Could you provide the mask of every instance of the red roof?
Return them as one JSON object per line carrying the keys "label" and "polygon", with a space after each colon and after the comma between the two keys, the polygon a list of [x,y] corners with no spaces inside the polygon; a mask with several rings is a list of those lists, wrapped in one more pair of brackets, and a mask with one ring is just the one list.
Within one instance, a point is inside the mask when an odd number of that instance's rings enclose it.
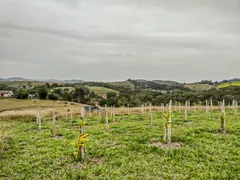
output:
{"label": "red roof", "polygon": [[5,91],[0,91],[0,94],[9,94],[9,92]]}

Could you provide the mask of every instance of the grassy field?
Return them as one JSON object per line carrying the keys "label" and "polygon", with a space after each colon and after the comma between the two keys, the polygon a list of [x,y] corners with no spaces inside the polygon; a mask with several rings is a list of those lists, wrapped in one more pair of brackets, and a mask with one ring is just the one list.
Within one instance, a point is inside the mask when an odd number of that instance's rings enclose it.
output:
{"label": "grassy field", "polygon": [[225,88],[231,86],[236,86],[236,87],[240,86],[240,81],[235,81],[237,82],[227,83],[223,83],[218,85],[218,88]]}
{"label": "grassy field", "polygon": [[[0,84],[4,84],[10,86],[8,87],[12,87],[16,88],[20,85],[25,85],[26,87],[29,81],[7,81],[5,82],[0,82]],[[44,85],[45,83],[46,82],[34,81],[30,81],[33,86]]]}
{"label": "grassy field", "polygon": [[88,88],[92,91],[98,95],[102,94],[106,94],[108,92],[114,92],[118,93],[119,92],[112,89],[102,87],[98,86],[85,86]]}
{"label": "grassy field", "polygon": [[215,87],[216,86],[205,84],[187,84],[183,86],[192,90],[199,91],[210,90],[210,89]]}
{"label": "grassy field", "polygon": [[43,107],[41,108],[48,107],[53,107],[53,105],[59,107],[65,107],[67,103],[70,104],[78,106],[80,104],[75,103],[60,101],[45,100],[33,99],[28,99],[24,100],[9,98],[0,98],[0,112],[3,111],[7,110],[18,109],[22,108],[23,109],[28,108],[32,108]]}
{"label": "grassy field", "polygon": [[[203,111],[199,112],[190,112],[187,122],[183,120],[183,111],[173,112],[174,116],[172,126],[172,141],[181,144],[181,148],[162,148],[154,146],[152,142],[162,142],[163,134],[163,121],[161,112],[154,112],[153,117],[153,126],[149,127],[149,119],[148,115],[133,115],[117,116],[117,122],[109,124],[111,130],[107,130],[104,124],[105,120],[92,117],[87,117],[87,127],[86,131],[89,135],[89,141],[86,145],[86,160],[83,162],[75,162],[72,155],[73,151],[73,146],[71,143],[77,138],[79,129],[79,120],[76,116],[73,124],[61,119],[57,121],[57,130],[58,138],[51,138],[51,121],[42,121],[42,131],[38,131],[35,121],[16,118],[14,122],[7,119],[6,117],[0,121],[3,124],[1,129],[2,137],[2,149],[0,153],[0,178],[5,179],[122,179],[220,179],[240,179],[240,122],[240,114],[234,116],[229,112],[227,115],[227,134],[223,135],[219,133],[220,125],[220,111],[214,111],[214,119],[210,119],[210,116]],[[110,122],[113,120],[109,118]]]}

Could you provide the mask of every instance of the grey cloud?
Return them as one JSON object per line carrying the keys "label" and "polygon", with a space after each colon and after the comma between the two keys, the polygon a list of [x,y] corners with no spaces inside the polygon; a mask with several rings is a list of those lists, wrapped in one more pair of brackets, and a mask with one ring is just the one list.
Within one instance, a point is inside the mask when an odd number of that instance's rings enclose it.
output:
{"label": "grey cloud", "polygon": [[[166,1],[160,0],[151,0],[147,1],[141,0],[87,0],[74,0],[70,1],[64,0],[49,0],[35,1],[25,0],[19,1],[0,1],[0,76],[4,77],[13,76],[19,76],[41,78],[76,78],[88,80],[123,80],[129,78],[168,79],[183,81],[193,81],[203,79],[219,79],[239,76],[240,56],[238,52],[240,45],[240,10],[239,1],[235,0],[223,1],[224,0],[199,1],[185,0],[181,1],[173,0]],[[228,71],[220,71],[227,67]]]}
{"label": "grey cloud", "polygon": [[22,25],[12,24],[4,23],[0,23],[0,30],[1,28],[4,29],[12,29],[22,31],[26,31],[38,33],[47,34],[54,36],[58,36],[63,37],[75,39],[85,39],[85,37],[83,36],[79,36],[81,35],[74,34],[70,32],[66,32],[58,30],[49,29],[43,28],[27,27],[21,26]]}

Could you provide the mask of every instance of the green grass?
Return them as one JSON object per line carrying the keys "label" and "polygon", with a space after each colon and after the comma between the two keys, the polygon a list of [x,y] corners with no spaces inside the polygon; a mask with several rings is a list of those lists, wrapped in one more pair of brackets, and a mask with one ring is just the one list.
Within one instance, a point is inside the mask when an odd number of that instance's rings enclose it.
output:
{"label": "green grass", "polygon": [[231,86],[240,86],[240,81],[234,81],[236,82],[228,83],[223,83],[218,85],[218,88],[225,88]]}
{"label": "green grass", "polygon": [[232,82],[231,85],[234,86],[240,86],[240,81],[235,81],[237,82]]}
{"label": "green grass", "polygon": [[220,84],[219,83],[218,88],[225,88],[231,86],[230,83],[222,83],[224,84]]}
{"label": "green grass", "polygon": [[237,82],[233,82],[232,81],[231,86],[240,86],[240,81],[235,81]]}
{"label": "green grass", "polygon": [[114,92],[118,93],[119,92],[112,89],[107,88],[98,86],[85,86],[95,93],[99,95],[101,94],[105,94],[109,92]]}
{"label": "green grass", "polygon": [[152,138],[162,142],[163,134],[163,125],[162,114],[159,112],[153,114],[153,127],[149,127],[149,118],[145,115],[132,115],[123,117],[114,124],[110,124],[111,131],[105,131],[104,119],[100,120],[96,118],[87,118],[88,125],[86,131],[89,135],[90,141],[86,144],[87,156],[85,162],[75,162],[72,157],[73,147],[71,144],[77,137],[79,129],[79,120],[75,118],[73,126],[63,120],[57,121],[57,129],[58,139],[51,137],[51,121],[44,121],[42,124],[42,131],[38,131],[35,122],[16,121],[9,130],[11,135],[0,154],[0,178],[7,179],[75,179],[138,179],[240,179],[240,125],[239,123],[240,115],[233,117],[231,113],[227,113],[227,135],[223,135],[219,133],[220,121],[220,112],[214,112],[214,119],[210,119],[210,115],[203,112],[192,112],[188,117],[188,121],[184,123],[183,118],[184,111],[180,112],[175,112],[172,125],[172,138],[173,142],[181,143],[182,147],[178,149],[164,149],[156,147],[151,144]]}

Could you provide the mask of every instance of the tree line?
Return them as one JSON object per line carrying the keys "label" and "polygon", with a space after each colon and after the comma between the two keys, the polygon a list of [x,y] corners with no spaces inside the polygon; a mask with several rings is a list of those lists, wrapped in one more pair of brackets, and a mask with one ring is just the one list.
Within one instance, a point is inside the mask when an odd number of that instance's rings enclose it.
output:
{"label": "tree line", "polygon": [[213,88],[209,90],[205,91],[195,91],[187,89],[170,89],[162,91],[154,91],[146,89],[141,89],[138,85],[135,89],[131,89],[127,87],[115,87],[106,83],[86,83],[89,85],[96,86],[100,86],[117,90],[119,93],[113,92],[106,92],[106,99],[96,94],[84,85],[86,84],[60,84],[54,83],[52,84],[46,83],[43,85],[33,86],[30,82],[26,85],[20,85],[16,88],[9,87],[6,85],[0,84],[0,89],[5,90],[12,90],[14,93],[14,97],[18,99],[25,99],[32,95],[36,98],[42,99],[59,100],[70,101],[79,103],[90,104],[98,104],[101,106],[113,106],[117,107],[124,106],[128,106],[133,107],[140,106],[145,103],[149,103],[160,106],[162,102],[163,103],[168,103],[170,100],[183,104],[187,101],[194,103],[204,102],[212,98],[214,106],[218,104],[218,101],[222,101],[224,99],[226,103],[230,102],[234,99],[240,101],[240,87],[230,87],[219,89]]}

